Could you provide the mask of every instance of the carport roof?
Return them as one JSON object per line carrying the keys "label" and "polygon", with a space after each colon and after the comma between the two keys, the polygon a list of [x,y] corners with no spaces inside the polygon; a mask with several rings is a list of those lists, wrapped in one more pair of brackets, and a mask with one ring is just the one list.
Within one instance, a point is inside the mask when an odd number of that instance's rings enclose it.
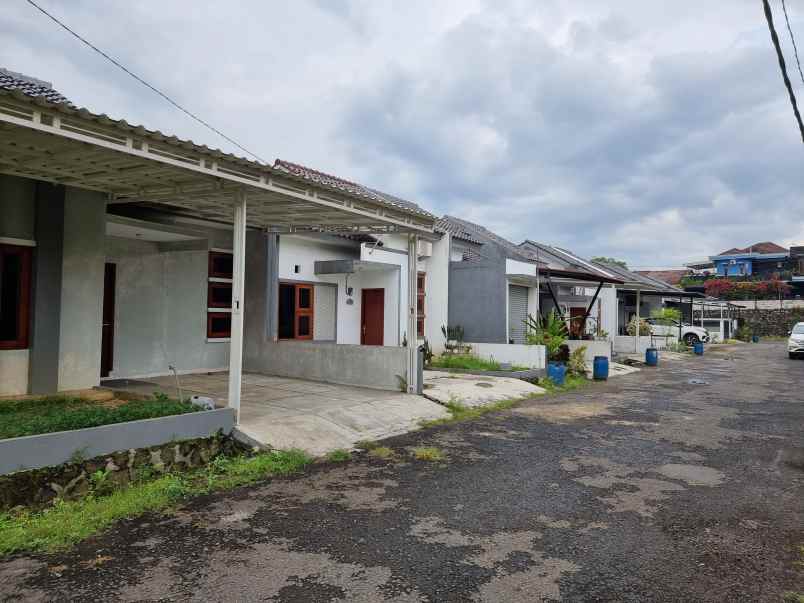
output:
{"label": "carport roof", "polygon": [[315,182],[306,177],[168,135],[63,102],[51,102],[47,95],[32,96],[20,87],[0,87],[0,172],[108,193],[111,203],[139,203],[203,219],[231,222],[233,205],[238,193],[244,192],[248,200],[248,226],[291,232],[315,231],[357,233],[412,232],[432,236],[435,217],[417,206],[400,204],[378,195],[361,195],[322,181]]}

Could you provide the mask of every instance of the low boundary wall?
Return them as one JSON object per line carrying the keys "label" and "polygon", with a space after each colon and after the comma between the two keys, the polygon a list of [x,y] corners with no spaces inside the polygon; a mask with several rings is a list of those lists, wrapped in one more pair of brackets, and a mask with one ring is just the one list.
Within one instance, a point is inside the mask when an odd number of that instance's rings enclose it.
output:
{"label": "low boundary wall", "polygon": [[391,346],[368,346],[298,341],[264,342],[244,359],[244,370],[263,374],[332,383],[399,391],[401,387],[400,378],[404,378],[407,370],[407,348]]}
{"label": "low boundary wall", "polygon": [[585,340],[567,340],[567,344],[571,352],[581,347],[586,347],[585,358],[586,363],[591,367],[595,356],[604,356],[611,361],[613,343],[609,341]]}
{"label": "low boundary wall", "polygon": [[525,366],[535,369],[545,369],[546,365],[546,347],[538,345],[508,344],[480,343],[467,343],[471,348],[471,353],[481,358],[498,362],[509,363],[514,365]]}
{"label": "low boundary wall", "polygon": [[640,336],[637,344],[635,336],[615,336],[613,339],[613,352],[621,354],[644,354],[647,348],[652,347],[660,350],[667,349],[667,341],[676,341],[674,337]]}
{"label": "low boundary wall", "polygon": [[87,459],[115,452],[161,445],[169,442],[210,437],[220,432],[228,436],[234,425],[234,409],[225,408],[107,425],[96,427],[6,439],[0,440],[0,475],[26,470],[55,466],[80,458]]}

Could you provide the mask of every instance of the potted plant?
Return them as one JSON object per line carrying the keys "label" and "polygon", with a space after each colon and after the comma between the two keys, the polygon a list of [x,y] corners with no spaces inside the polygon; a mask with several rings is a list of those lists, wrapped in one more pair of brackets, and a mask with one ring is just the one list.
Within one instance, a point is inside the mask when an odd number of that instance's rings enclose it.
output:
{"label": "potted plant", "polygon": [[566,363],[569,355],[569,351],[566,342],[568,334],[565,322],[553,309],[547,316],[542,316],[537,320],[530,314],[526,320],[527,332],[526,338],[528,345],[543,345],[546,349],[548,365],[548,377],[558,385],[563,383],[566,370]]}

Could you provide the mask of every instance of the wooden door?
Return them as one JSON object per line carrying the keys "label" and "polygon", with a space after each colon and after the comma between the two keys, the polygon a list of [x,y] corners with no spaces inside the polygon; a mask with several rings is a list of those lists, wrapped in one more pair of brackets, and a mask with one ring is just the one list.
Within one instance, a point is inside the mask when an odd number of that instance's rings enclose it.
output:
{"label": "wooden door", "polygon": [[108,377],[113,368],[114,332],[116,276],[116,265],[112,263],[105,263],[103,307],[102,314],[102,337],[101,360],[101,377]]}
{"label": "wooden door", "polygon": [[361,321],[361,345],[384,345],[384,289],[379,289],[362,289],[362,296]]}
{"label": "wooden door", "polygon": [[299,339],[308,340],[313,339],[314,301],[314,291],[312,285],[296,285],[295,332],[295,339]]}
{"label": "wooden door", "polygon": [[580,338],[584,332],[584,323],[583,319],[586,313],[586,309],[581,307],[570,307],[570,335],[574,338]]}

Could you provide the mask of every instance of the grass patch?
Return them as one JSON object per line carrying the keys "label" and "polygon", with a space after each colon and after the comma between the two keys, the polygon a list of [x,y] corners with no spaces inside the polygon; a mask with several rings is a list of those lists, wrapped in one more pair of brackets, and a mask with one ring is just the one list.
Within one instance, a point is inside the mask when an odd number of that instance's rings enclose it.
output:
{"label": "grass patch", "polygon": [[388,459],[394,456],[394,452],[391,448],[384,446],[376,446],[368,451],[369,456],[382,459]]}
{"label": "grass patch", "polygon": [[436,462],[445,460],[445,455],[438,447],[417,447],[413,449],[413,456],[418,460],[432,462]]}
{"label": "grass patch", "polygon": [[475,407],[468,407],[452,400],[446,404],[446,408],[450,413],[450,417],[420,422],[421,427],[430,427],[474,419],[489,413],[510,408],[523,399],[518,398],[502,400],[492,404]]}
{"label": "grass patch", "polygon": [[791,591],[787,591],[782,594],[782,601],[785,603],[804,603],[804,593],[795,592]]}
{"label": "grass patch", "polygon": [[483,371],[499,371],[503,370],[520,371],[530,370],[529,367],[521,366],[513,366],[509,369],[502,369],[500,363],[495,361],[481,358],[468,354],[447,354],[433,358],[430,364],[431,368],[455,369],[459,369]]}
{"label": "grass patch", "polygon": [[53,396],[35,399],[21,400],[0,400],[0,439],[64,431],[193,412],[202,410],[188,402],[181,402],[163,397],[153,399],[128,401],[115,406],[105,405],[103,401],[95,401],[79,398],[59,396]]}
{"label": "grass patch", "polygon": [[377,442],[373,440],[360,440],[355,445],[356,448],[361,449],[367,451],[380,447],[381,445]]}
{"label": "grass patch", "polygon": [[538,381],[538,386],[544,388],[548,394],[555,394],[575,390],[589,385],[591,381],[584,376],[567,374],[563,385],[558,386],[550,379],[546,377]]}
{"label": "grass patch", "polygon": [[331,462],[343,462],[347,461],[351,459],[351,454],[349,450],[343,449],[337,449],[330,452],[326,455],[327,460]]}
{"label": "grass patch", "polygon": [[24,511],[18,514],[0,514],[0,556],[22,551],[50,552],[66,548],[107,528],[119,520],[137,516],[150,511],[161,511],[173,507],[189,497],[252,483],[270,476],[291,474],[299,471],[311,462],[311,458],[301,450],[264,452],[250,457],[218,457],[205,467],[186,473],[171,473],[149,481],[136,482],[106,496],[89,495],[77,501],[57,501],[53,506],[38,512]]}

